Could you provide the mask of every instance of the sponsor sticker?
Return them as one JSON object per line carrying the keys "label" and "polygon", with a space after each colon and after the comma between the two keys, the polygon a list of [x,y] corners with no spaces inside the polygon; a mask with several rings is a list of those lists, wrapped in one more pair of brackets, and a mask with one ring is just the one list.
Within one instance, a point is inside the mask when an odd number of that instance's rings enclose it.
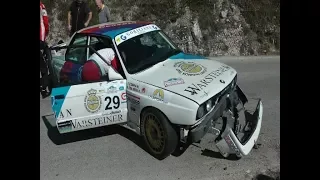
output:
{"label": "sponsor sticker", "polygon": [[234,152],[239,153],[239,150],[234,142],[231,138],[230,135],[228,135],[224,137],[225,140],[228,145]]}
{"label": "sponsor sticker", "polygon": [[153,31],[159,30],[161,29],[157,26],[153,24],[148,24],[150,25],[147,25],[137,28],[131,30],[118,35],[115,38],[116,44],[118,45],[127,40],[142,34]]}
{"label": "sponsor sticker", "polygon": [[125,120],[124,118],[123,120],[123,115],[118,113],[119,114],[112,114],[100,117],[87,119],[82,120],[78,120],[76,119],[72,120],[72,129],[78,129],[90,127],[105,125],[116,124],[114,123],[124,122]]}
{"label": "sponsor sticker", "polygon": [[112,111],[108,111],[102,115],[107,115],[118,114],[122,112],[121,110],[116,110]]}
{"label": "sponsor sticker", "polygon": [[201,75],[207,72],[207,68],[200,64],[199,64],[192,62],[185,62],[182,61],[175,63],[174,66],[178,72],[179,74],[189,76],[194,76]]}
{"label": "sponsor sticker", "polygon": [[69,121],[59,122],[57,124],[58,127],[60,132],[64,133],[72,131],[72,122],[70,119]]}
{"label": "sponsor sticker", "polygon": [[136,92],[140,92],[139,85],[137,85],[133,83],[128,83],[128,89]]}
{"label": "sponsor sticker", "polygon": [[87,96],[86,94],[84,101],[84,105],[87,111],[91,113],[94,113],[100,110],[102,104],[101,97],[97,95],[97,90],[93,89],[91,89],[87,92]]}
{"label": "sponsor sticker", "polygon": [[55,118],[60,119],[68,118],[73,116],[72,113],[72,109],[63,109],[65,110],[61,110],[58,115],[57,113],[56,115],[56,112],[54,112],[54,114]]}
{"label": "sponsor sticker", "polygon": [[151,98],[155,100],[160,102],[167,103],[165,100],[165,95],[163,90],[161,89],[156,89],[153,93],[153,94],[149,96]]}
{"label": "sponsor sticker", "polygon": [[141,90],[141,93],[145,94],[146,92],[146,88],[144,86]]}
{"label": "sponsor sticker", "polygon": [[107,93],[116,93],[117,92],[117,88],[113,85],[112,85],[107,89]]}
{"label": "sponsor sticker", "polygon": [[133,24],[133,22],[124,22],[122,23],[109,24],[101,25],[98,27],[100,28],[113,27],[121,25],[124,25]]}
{"label": "sponsor sticker", "polygon": [[181,78],[172,78],[166,81],[164,81],[164,86],[166,87],[180,84],[184,84],[184,80]]}
{"label": "sponsor sticker", "polygon": [[126,100],[126,93],[122,93],[121,95],[121,99],[124,100]]}
{"label": "sponsor sticker", "polygon": [[136,95],[128,94],[127,95],[128,100],[131,104],[135,105],[139,105],[140,103],[140,97],[134,96]]}
{"label": "sponsor sticker", "polygon": [[198,82],[197,83],[193,83],[187,87],[184,91],[189,92],[190,92],[191,95],[193,95],[197,94],[204,89],[209,85],[211,84],[213,80],[217,78],[221,75],[230,70],[230,67],[228,66],[223,65],[217,69],[211,72]]}
{"label": "sponsor sticker", "polygon": [[128,38],[124,35],[122,35],[120,36],[121,40],[126,40]]}
{"label": "sponsor sticker", "polygon": [[127,99],[126,97],[126,93],[122,93],[121,96],[121,101],[122,99],[121,103],[126,103]]}

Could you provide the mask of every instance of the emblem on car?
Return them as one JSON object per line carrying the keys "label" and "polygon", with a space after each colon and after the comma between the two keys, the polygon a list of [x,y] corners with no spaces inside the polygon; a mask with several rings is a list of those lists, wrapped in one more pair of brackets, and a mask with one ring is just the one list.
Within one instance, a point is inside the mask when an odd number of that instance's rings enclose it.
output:
{"label": "emblem on car", "polygon": [[220,80],[220,82],[224,84],[226,82],[224,80]]}

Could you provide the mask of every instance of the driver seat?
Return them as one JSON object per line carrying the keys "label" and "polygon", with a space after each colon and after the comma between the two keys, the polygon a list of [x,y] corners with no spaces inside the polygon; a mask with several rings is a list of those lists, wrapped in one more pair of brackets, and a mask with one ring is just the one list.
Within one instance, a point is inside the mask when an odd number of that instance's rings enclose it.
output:
{"label": "driver seat", "polygon": [[82,71],[82,81],[86,83],[101,81],[103,77],[102,72],[100,68],[100,67],[96,61],[92,60],[88,60],[83,66]]}

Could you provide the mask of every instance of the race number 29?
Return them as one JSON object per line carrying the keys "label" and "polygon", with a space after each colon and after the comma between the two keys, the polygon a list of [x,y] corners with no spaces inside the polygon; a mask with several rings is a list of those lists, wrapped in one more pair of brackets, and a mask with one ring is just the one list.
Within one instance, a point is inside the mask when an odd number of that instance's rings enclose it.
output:
{"label": "race number 29", "polygon": [[119,96],[114,96],[112,97],[108,96],[104,98],[106,99],[104,100],[108,103],[107,104],[105,108],[105,110],[118,109],[120,106],[120,100]]}

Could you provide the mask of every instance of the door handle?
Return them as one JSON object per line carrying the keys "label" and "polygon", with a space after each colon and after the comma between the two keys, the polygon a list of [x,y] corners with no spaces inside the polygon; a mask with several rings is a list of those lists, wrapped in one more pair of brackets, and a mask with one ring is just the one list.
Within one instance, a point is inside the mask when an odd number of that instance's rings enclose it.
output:
{"label": "door handle", "polygon": [[65,97],[65,95],[57,95],[53,97],[56,99],[64,99]]}

